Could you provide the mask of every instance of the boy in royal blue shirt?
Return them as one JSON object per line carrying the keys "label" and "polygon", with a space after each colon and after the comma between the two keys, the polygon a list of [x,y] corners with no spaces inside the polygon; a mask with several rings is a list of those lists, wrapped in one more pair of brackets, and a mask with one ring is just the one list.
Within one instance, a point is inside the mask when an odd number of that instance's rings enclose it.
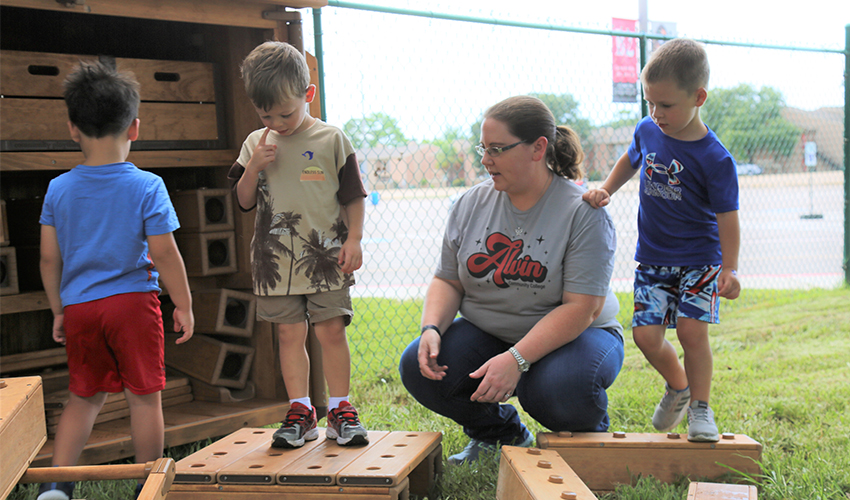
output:
{"label": "boy in royal blue shirt", "polygon": [[[83,63],[65,80],[65,100],[68,108],[70,137],[79,144],[85,158],[84,163],[50,181],[41,214],[41,276],[54,318],[53,339],[67,347],[71,397],[61,415],[55,439],[52,462],[55,467],[75,465],[108,394],[123,391],[129,406],[136,461],[143,463],[161,458],[164,445],[164,426],[160,394],[165,384],[164,359],[164,330],[160,307],[158,278],[164,283],[175,306],[174,330],[183,332],[177,343],[187,342],[193,333],[192,301],[183,261],[171,232],[180,226],[162,179],[127,162],[131,144],[139,135],[138,109],[140,100],[136,79],[102,63]],[[73,482],[41,484],[37,500],[66,500],[73,497]]]}
{"label": "boy in royal blue shirt", "polygon": [[[718,297],[736,299],[741,289],[736,274],[740,240],[738,214],[738,190],[735,160],[715,135],[700,119],[699,110],[706,100],[710,66],[704,48],[693,40],[675,39],[665,43],[655,52],[640,75],[650,114],[637,125],[632,143],[600,188],[590,190],[582,196],[593,207],[607,206],[612,195],[639,170],[640,174],[639,234],[635,260],[639,263],[635,276],[633,331],[635,341],[647,359],[666,380],[666,391],[653,416],[653,424],[659,431],[671,430],[688,414],[688,439],[692,441],[717,441],[719,437],[709,401],[713,362],[708,337],[708,324],[720,322]],[[679,361],[675,347],[665,339],[665,328],[675,328],[684,352],[684,367]]]}

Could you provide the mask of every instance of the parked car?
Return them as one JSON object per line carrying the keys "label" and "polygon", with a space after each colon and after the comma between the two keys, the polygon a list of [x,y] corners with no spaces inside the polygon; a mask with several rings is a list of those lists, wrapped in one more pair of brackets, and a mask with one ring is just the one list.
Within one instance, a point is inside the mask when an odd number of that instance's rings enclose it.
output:
{"label": "parked car", "polygon": [[759,175],[763,173],[763,169],[759,166],[755,164],[748,163],[746,164],[737,164],[737,175]]}

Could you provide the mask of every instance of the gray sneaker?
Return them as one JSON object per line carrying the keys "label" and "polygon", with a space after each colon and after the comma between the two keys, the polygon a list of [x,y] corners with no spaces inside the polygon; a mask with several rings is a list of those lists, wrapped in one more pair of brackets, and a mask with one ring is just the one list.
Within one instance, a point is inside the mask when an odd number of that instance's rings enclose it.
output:
{"label": "gray sneaker", "polygon": [[672,389],[669,385],[665,384],[666,391],[660,402],[656,407],[652,419],[652,423],[655,428],[660,431],[665,432],[669,431],[676,427],[685,417],[690,399],[690,392],[689,388],[679,391]]}
{"label": "gray sneaker", "polygon": [[368,433],[361,423],[356,409],[348,401],[343,401],[338,408],[330,410],[328,414],[327,421],[326,438],[330,440],[335,440],[340,446],[347,446],[364,445],[369,444]]}
{"label": "gray sneaker", "polygon": [[719,441],[719,436],[717,427],[714,421],[714,415],[707,402],[695,400],[687,410],[688,416],[688,440],[699,442],[715,442]]}
{"label": "gray sneaker", "polygon": [[[469,463],[477,461],[481,453],[490,454],[494,456],[497,461],[499,458],[498,452],[502,442],[497,445],[491,444],[475,439],[471,439],[462,452],[448,457],[448,462],[454,465],[459,465],[463,463]],[[523,434],[521,438],[517,438],[510,445],[521,447],[531,447],[534,443],[534,437],[523,423]]]}

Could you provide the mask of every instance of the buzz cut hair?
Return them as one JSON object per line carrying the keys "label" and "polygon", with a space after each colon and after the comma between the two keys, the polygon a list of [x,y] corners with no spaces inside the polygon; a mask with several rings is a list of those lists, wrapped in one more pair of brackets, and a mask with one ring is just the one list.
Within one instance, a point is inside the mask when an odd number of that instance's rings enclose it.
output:
{"label": "buzz cut hair", "polygon": [[310,72],[304,55],[297,49],[288,43],[273,41],[268,41],[256,47],[244,60],[241,66],[241,73],[249,99],[256,107],[267,111],[275,105],[296,98],[304,97],[310,84]]}
{"label": "buzz cut hair", "polygon": [[140,87],[133,74],[118,71],[114,64],[98,61],[81,61],[78,67],[68,75],[63,83],[64,89],[64,97],[68,111],[69,120],[87,137],[98,138],[117,135],[128,129],[137,117],[140,103]]}
{"label": "buzz cut hair", "polygon": [[702,44],[690,39],[678,38],[666,42],[652,54],[649,61],[641,72],[641,79],[643,84],[651,84],[666,80],[672,80],[683,90],[691,94],[700,88],[706,88],[709,82],[710,70],[707,54]]}

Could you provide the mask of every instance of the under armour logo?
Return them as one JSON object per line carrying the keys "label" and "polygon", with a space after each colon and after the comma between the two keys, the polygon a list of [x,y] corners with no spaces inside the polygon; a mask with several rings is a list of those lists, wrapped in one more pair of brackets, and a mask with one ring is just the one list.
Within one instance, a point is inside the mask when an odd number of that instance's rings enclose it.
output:
{"label": "under armour logo", "polygon": [[683,165],[678,161],[674,159],[669,167],[659,163],[655,163],[655,159],[656,153],[651,153],[646,156],[647,165],[645,172],[647,178],[651,180],[652,172],[654,172],[667,175],[667,179],[668,185],[674,186],[681,183],[675,174],[682,172],[684,169]]}
{"label": "under armour logo", "polygon": [[313,152],[308,150],[309,151],[306,151],[300,155],[312,161],[314,153]]}

